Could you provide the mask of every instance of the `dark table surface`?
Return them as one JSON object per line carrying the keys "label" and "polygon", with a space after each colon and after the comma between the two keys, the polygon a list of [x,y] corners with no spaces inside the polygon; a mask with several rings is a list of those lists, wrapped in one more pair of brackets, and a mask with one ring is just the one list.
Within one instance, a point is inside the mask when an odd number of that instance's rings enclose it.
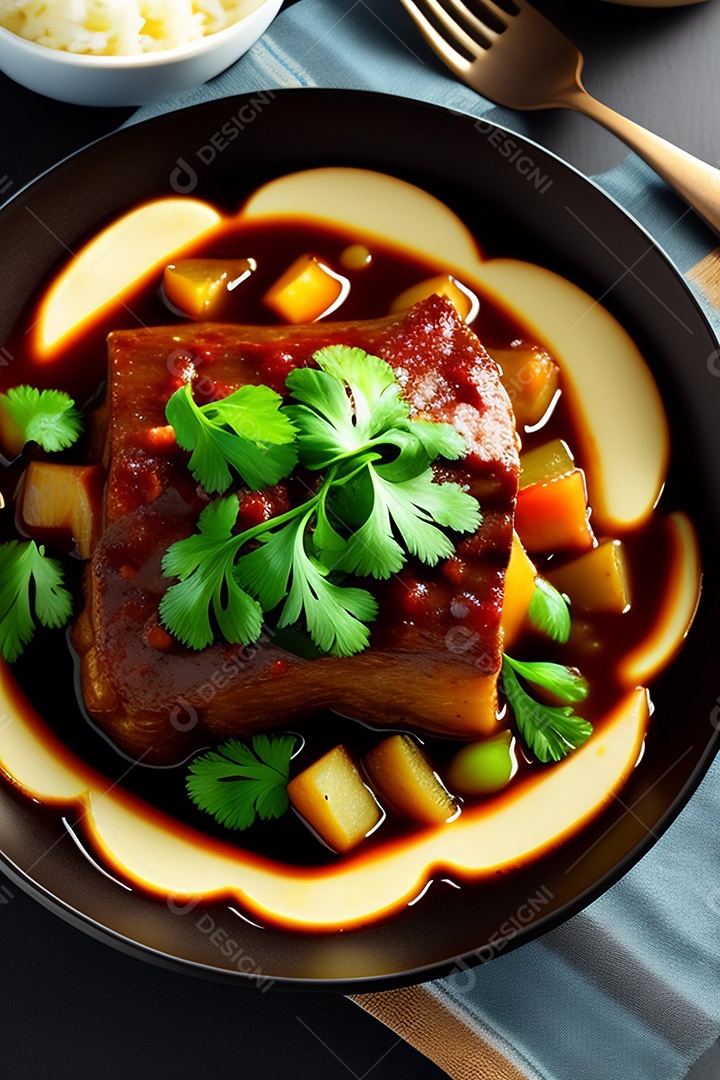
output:
{"label": "dark table surface", "polygon": [[[332,995],[261,993],[165,971],[124,955],[74,929],[6,881],[0,908],[0,1014],[2,1026],[0,1076],[21,1080],[83,1080],[87,1077],[188,1080],[215,1075],[273,1078],[288,1074],[300,1078],[396,1080],[405,1076],[423,1080],[445,1075],[348,1000]],[[720,0],[676,10],[634,10],[591,0],[537,0],[537,5],[566,29],[584,51],[586,87],[603,101],[711,163],[720,162],[720,67],[717,63],[717,43],[720,38]],[[0,202],[69,153],[115,129],[133,110],[83,108],[59,104],[29,92],[0,74]],[[561,110],[529,115],[530,135],[587,173],[602,172],[621,162],[626,150],[616,139],[585,118]],[[691,1074],[699,1079],[720,1076],[720,1054],[715,1047]]]}

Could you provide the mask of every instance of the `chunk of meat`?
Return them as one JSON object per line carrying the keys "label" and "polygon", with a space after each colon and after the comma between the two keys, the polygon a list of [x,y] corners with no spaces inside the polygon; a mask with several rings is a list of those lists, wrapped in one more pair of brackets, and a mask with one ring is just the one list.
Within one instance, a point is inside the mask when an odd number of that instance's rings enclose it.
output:
{"label": "chunk of meat", "polygon": [[[82,688],[89,714],[124,751],[157,763],[177,760],[209,733],[219,738],[282,725],[324,706],[368,722],[469,739],[496,729],[496,682],[501,663],[500,621],[505,572],[510,552],[519,467],[513,414],[494,361],[447,301],[433,296],[400,314],[374,321],[266,328],[201,324],[117,332],[110,336],[105,455],[108,472],[105,531],[86,573],[86,606],[74,629],[74,643],[81,660]],[[312,363],[312,353],[331,342],[358,346],[387,360],[395,370],[415,416],[452,423],[464,436],[470,450],[462,462],[441,464],[435,476],[460,483],[480,500],[484,520],[477,533],[460,541],[454,558],[433,570],[411,561],[389,582],[362,581],[378,598],[381,614],[366,652],[347,658],[303,659],[279,647],[271,628],[251,646],[216,644],[199,653],[187,650],[158,632],[158,604],[171,582],[161,574],[161,560],[169,545],[192,532],[206,499],[187,469],[187,456],[167,435],[164,405],[181,383],[191,381],[199,403],[248,383],[264,383],[281,392],[290,369]],[[293,501],[292,483],[240,498],[248,525],[285,508]]]}

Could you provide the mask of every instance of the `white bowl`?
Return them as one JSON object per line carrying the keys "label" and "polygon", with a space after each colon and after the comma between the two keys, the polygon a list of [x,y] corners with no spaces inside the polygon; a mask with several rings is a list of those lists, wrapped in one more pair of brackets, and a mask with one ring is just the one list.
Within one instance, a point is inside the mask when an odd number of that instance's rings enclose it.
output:
{"label": "white bowl", "polygon": [[0,70],[25,87],[54,99],[73,104],[103,106],[121,106],[138,105],[183,91],[211,79],[236,61],[265,31],[280,8],[282,0],[261,0],[251,12],[221,31],[171,49],[128,56],[101,56],[72,53],[38,45],[0,27]]}

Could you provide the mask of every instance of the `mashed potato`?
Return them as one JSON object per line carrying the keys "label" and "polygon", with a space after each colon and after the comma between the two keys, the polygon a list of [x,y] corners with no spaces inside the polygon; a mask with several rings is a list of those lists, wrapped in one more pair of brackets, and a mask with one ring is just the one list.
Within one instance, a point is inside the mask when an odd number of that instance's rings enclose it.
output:
{"label": "mashed potato", "polygon": [[260,0],[60,0],[0,0],[0,26],[38,44],[67,52],[101,55],[128,55],[167,49],[190,42],[223,29],[258,7]]}

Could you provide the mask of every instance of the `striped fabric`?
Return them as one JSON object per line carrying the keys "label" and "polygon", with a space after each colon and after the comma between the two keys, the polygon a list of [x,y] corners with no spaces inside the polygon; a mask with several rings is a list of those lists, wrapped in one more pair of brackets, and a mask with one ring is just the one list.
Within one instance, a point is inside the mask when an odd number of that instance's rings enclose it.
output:
{"label": "striped fabric", "polygon": [[[702,1052],[720,1035],[720,764],[718,760],[679,819],[629,874],[584,912],[545,937],[473,970],[421,987],[357,996],[354,1000],[459,1080],[679,1080]],[[302,0],[279,17],[266,35],[236,66],[206,86],[138,111],[133,122],[176,108],[235,93],[281,87],[325,86],[380,90],[464,110],[523,132],[523,117],[489,104],[444,74],[418,45],[400,5],[386,0]],[[658,238],[684,273],[701,263],[690,278],[720,304],[720,256],[710,256],[714,238],[643,163],[630,154],[622,165],[598,180]],[[703,295],[708,314],[718,318]]]}

